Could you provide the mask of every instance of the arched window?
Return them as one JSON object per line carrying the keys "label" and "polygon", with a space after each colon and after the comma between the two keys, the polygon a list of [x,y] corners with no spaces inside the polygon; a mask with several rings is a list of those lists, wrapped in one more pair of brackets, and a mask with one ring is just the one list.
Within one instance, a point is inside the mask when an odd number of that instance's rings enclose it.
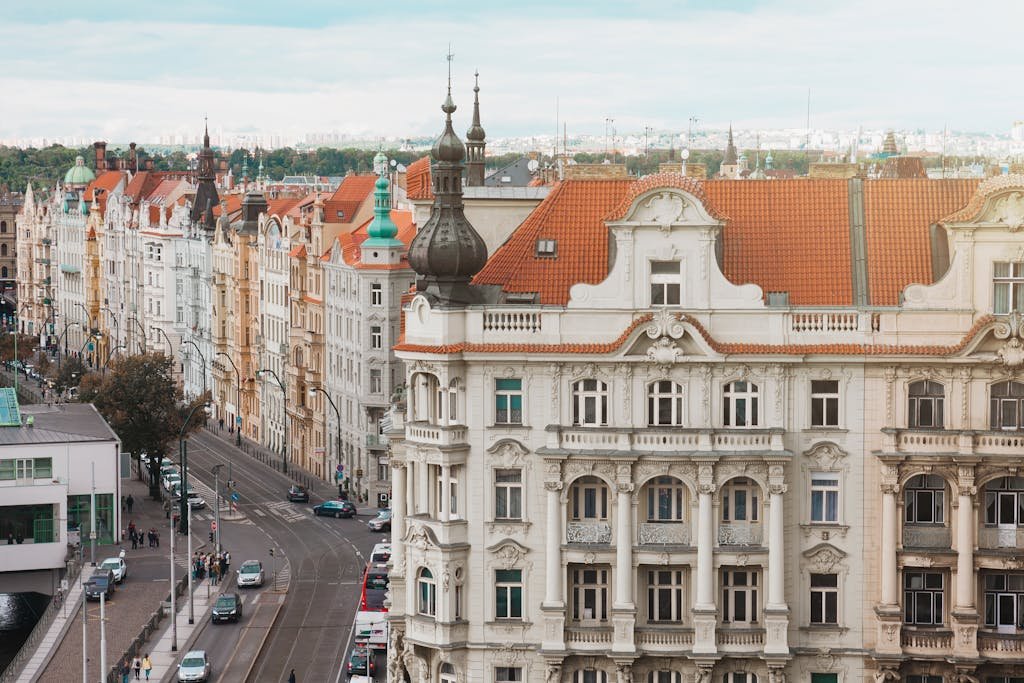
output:
{"label": "arched window", "polygon": [[668,380],[662,380],[651,383],[648,388],[648,426],[680,426],[684,424],[684,413],[683,390],[681,384]]}
{"label": "arched window", "polygon": [[433,576],[430,570],[426,568],[422,568],[417,579],[418,591],[418,600],[417,608],[419,614],[434,617],[436,616],[436,584]]}
{"label": "arched window", "polygon": [[722,522],[759,522],[760,487],[752,480],[745,478],[735,478],[726,483],[722,489],[721,500]]}
{"label": "arched window", "polygon": [[594,669],[583,669],[576,671],[573,675],[573,683],[608,683],[608,676],[605,671]]}
{"label": "arched window", "polygon": [[608,398],[607,385],[602,381],[594,379],[584,379],[573,383],[573,424],[580,426],[599,426],[608,424]]}
{"label": "arched window", "polygon": [[414,389],[413,400],[413,413],[416,421],[435,423],[440,414],[439,396],[439,382],[436,376],[428,373],[419,373],[414,376],[413,385]]}
{"label": "arched window", "polygon": [[7,256],[8,254],[8,245],[6,244],[0,244],[0,256]]}
{"label": "arched window", "polygon": [[608,488],[602,479],[587,475],[575,481],[571,487],[570,500],[570,516],[572,520],[608,520]]}
{"label": "arched window", "polygon": [[921,380],[908,384],[908,427],[913,428],[943,428],[944,422],[944,388],[942,384],[928,380]]}
{"label": "arched window", "polygon": [[759,389],[758,385],[742,380],[736,380],[725,385],[723,405],[723,424],[727,427],[756,427],[759,423]]}
{"label": "arched window", "polygon": [[1024,477],[1003,477],[990,482],[985,485],[985,524],[1006,527],[1015,527],[1024,526]]}
{"label": "arched window", "polygon": [[677,522],[685,519],[686,488],[680,480],[671,476],[660,476],[646,485],[646,521],[651,522]]}
{"label": "arched window", "polygon": [[440,683],[456,683],[457,679],[455,667],[450,662],[445,662],[440,665],[439,676]]}
{"label": "arched window", "polygon": [[7,233],[8,228],[7,223],[7,221],[0,221],[0,233]]}
{"label": "arched window", "polygon": [[945,492],[946,486],[945,481],[941,476],[933,474],[921,474],[911,478],[907,483],[904,490],[905,500],[905,522],[909,524],[944,524]]}
{"label": "arched window", "polygon": [[1007,380],[992,385],[990,389],[990,428],[994,430],[1017,430],[1024,429],[1024,383]]}

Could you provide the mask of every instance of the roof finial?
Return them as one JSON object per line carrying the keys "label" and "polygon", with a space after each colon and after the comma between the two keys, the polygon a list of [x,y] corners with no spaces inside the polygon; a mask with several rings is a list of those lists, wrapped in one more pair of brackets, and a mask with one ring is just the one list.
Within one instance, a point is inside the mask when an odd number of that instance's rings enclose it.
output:
{"label": "roof finial", "polygon": [[446,57],[448,64],[448,75],[447,96],[442,107],[442,111],[446,113],[448,122],[451,122],[451,115],[456,109],[451,94],[451,68],[454,55],[451,50],[451,44],[449,44],[449,48]]}
{"label": "roof finial", "polygon": [[451,93],[451,72],[452,62],[454,55],[451,49],[451,43],[449,43],[448,52],[446,57],[448,64],[448,84],[447,82],[448,91],[449,97]]}

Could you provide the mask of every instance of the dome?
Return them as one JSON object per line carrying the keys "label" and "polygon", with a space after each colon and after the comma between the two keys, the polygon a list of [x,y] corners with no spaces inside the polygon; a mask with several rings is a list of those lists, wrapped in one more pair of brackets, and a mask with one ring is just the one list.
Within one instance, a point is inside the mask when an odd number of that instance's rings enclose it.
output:
{"label": "dome", "polygon": [[454,131],[452,125],[451,115],[457,108],[449,93],[441,109],[446,113],[446,128],[433,147],[432,155],[435,160],[456,163],[462,161],[465,155],[465,147]]}
{"label": "dome", "polygon": [[383,151],[379,151],[373,158],[373,172],[379,175],[383,173],[387,170],[388,160],[387,156],[385,155]]}
{"label": "dome", "polygon": [[84,158],[80,155],[76,157],[75,165],[68,170],[65,176],[64,181],[65,185],[86,185],[95,180],[95,175],[93,171],[85,165]]}

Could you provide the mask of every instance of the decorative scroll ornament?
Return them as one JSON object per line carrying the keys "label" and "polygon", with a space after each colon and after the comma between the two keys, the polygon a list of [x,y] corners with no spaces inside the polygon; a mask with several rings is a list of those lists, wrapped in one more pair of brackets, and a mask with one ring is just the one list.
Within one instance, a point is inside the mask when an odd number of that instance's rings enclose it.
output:
{"label": "decorative scroll ornament", "polygon": [[1016,369],[1024,365],[1024,344],[1020,341],[1024,335],[1024,322],[1019,312],[1014,311],[1005,319],[1000,321],[994,326],[993,333],[996,339],[1006,339],[1007,341],[996,353],[1001,363],[1008,368]]}
{"label": "decorative scroll ornament", "polygon": [[666,308],[660,308],[651,321],[645,328],[645,332],[649,338],[654,339],[666,336],[676,339],[681,338],[685,332],[685,328],[680,320]]}
{"label": "decorative scroll ornament", "polygon": [[992,218],[995,222],[1005,224],[1010,232],[1015,232],[1024,227],[1024,193],[1018,191],[1010,194],[1002,198],[996,202],[992,216]]}

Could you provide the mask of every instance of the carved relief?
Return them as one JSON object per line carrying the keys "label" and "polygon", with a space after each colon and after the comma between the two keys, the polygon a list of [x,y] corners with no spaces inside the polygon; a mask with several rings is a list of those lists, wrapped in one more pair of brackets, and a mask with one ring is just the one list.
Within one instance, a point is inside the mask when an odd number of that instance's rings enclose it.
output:
{"label": "carved relief", "polygon": [[841,464],[849,454],[833,442],[819,442],[803,453],[804,455],[811,462],[816,470],[823,471],[837,471],[841,468]]}
{"label": "carved relief", "polygon": [[501,439],[487,449],[492,455],[496,464],[501,465],[518,466],[529,465],[529,460],[525,457],[529,450],[519,442],[513,439]]}
{"label": "carved relief", "polygon": [[842,564],[846,556],[846,553],[832,545],[826,543],[822,543],[804,552],[803,555],[812,571],[816,573],[833,573],[836,567]]}
{"label": "carved relief", "polygon": [[709,424],[711,419],[710,409],[711,403],[711,389],[712,369],[710,365],[705,364],[700,366],[699,373],[701,380],[701,405],[704,424]]}
{"label": "carved relief", "polygon": [[1016,232],[1024,226],[1024,193],[1018,191],[1010,193],[995,201],[989,213],[989,221],[1004,224],[1010,232]]}
{"label": "carved relief", "polygon": [[492,549],[495,564],[503,569],[511,569],[519,565],[527,550],[527,549],[512,542],[504,542],[499,547]]}
{"label": "carved relief", "polygon": [[632,219],[637,222],[658,224],[664,230],[668,230],[671,224],[680,221],[688,202],[685,198],[674,192],[663,191],[654,194],[640,203],[633,215]]}
{"label": "carved relief", "polygon": [[886,393],[885,391],[886,409],[886,426],[890,427],[894,426],[893,408],[893,397],[896,374],[896,369],[893,367],[887,367],[885,371]]}
{"label": "carved relief", "polygon": [[683,324],[675,315],[665,308],[660,308],[651,321],[646,325],[645,330],[646,335],[652,339],[657,339],[663,337],[668,337],[672,339],[679,339],[685,334],[685,328]]}
{"label": "carved relief", "polygon": [[1024,364],[1024,344],[1020,341],[1024,334],[1024,320],[1019,312],[1014,311],[996,324],[993,329],[993,335],[998,339],[1008,340],[996,353],[1001,363],[1008,369],[1015,370]]}
{"label": "carved relief", "polygon": [[666,371],[668,366],[677,362],[683,354],[682,350],[678,348],[675,342],[667,337],[661,337],[647,349],[647,357],[650,361],[666,367],[662,368]]}

